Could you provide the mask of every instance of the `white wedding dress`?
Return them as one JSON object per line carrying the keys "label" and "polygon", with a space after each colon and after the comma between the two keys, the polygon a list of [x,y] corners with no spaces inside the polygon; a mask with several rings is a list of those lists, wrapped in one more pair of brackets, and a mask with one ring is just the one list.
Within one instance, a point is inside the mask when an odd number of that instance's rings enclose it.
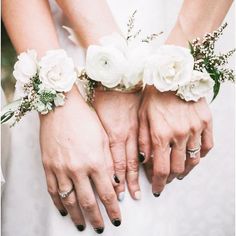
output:
{"label": "white wedding dress", "polygon": [[[234,108],[234,87],[230,84],[224,84],[220,94],[211,105],[214,119],[214,126],[215,146],[208,156],[202,160],[199,166],[195,168],[187,178],[181,181],[176,180],[167,186],[159,198],[153,197],[150,186],[141,167],[140,181],[143,198],[139,201],[132,200],[127,191],[124,201],[120,203],[122,215],[122,225],[117,228],[112,225],[105,212],[104,207],[100,204],[105,222],[104,236],[230,236],[234,236]],[[89,224],[84,232],[78,232],[69,217],[62,217],[54,206],[47,192],[45,178],[40,156],[39,141],[39,125],[37,113],[28,114],[18,125],[11,129],[11,153],[7,163],[6,182],[2,197],[2,236],[72,236],[83,235],[88,236],[97,235]],[[154,32],[164,31],[165,35],[160,38],[159,43],[162,43],[176,20],[177,14],[182,1],[178,0],[167,1],[161,0],[109,0],[108,2],[115,18],[123,31],[126,32],[127,17],[137,9],[136,26],[143,29],[144,35]],[[55,2],[51,2],[53,15],[62,47],[73,57],[77,65],[84,65],[84,54],[82,48],[76,48],[68,39],[67,32],[60,27],[65,24],[65,19]],[[229,25],[219,45],[222,51],[233,47],[234,38],[232,34],[234,27],[232,8],[226,19]],[[102,21],[98,24],[102,28]]]}

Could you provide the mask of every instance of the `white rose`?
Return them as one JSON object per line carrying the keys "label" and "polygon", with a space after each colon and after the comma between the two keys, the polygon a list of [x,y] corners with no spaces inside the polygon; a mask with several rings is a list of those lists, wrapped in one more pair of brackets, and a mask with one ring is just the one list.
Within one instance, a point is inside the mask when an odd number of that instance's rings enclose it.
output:
{"label": "white rose", "polygon": [[42,57],[39,63],[40,69],[39,73],[39,77],[45,87],[53,89],[59,92],[68,92],[72,87],[76,80],[76,72],[75,72],[73,60],[69,57],[67,55],[65,51],[61,49],[56,49],[58,50],[53,50],[47,51],[46,56]]}
{"label": "white rose", "polygon": [[197,101],[202,97],[206,96],[209,91],[213,91],[212,90],[214,86],[214,82],[207,72],[205,73],[194,70],[192,74],[192,77],[190,82],[189,83],[189,84],[182,86],[178,89],[177,94],[179,96],[183,99],[187,101]]}
{"label": "white rose", "polygon": [[121,81],[124,75],[126,66],[127,65],[127,61],[122,53],[122,52],[115,48],[110,46],[105,47],[103,46],[98,46],[92,45],[88,47],[86,61],[86,72],[91,79],[97,81],[101,82],[103,85],[109,88],[112,88],[118,85]]}
{"label": "white rose", "polygon": [[194,64],[194,60],[189,50],[182,47],[175,46],[171,45],[163,45],[158,49],[156,53],[147,60],[144,71],[144,82],[150,85],[154,85],[158,90],[162,92],[167,91],[177,91],[178,87],[184,85],[190,81],[193,68]]}
{"label": "white rose", "polygon": [[128,60],[127,69],[125,75],[125,77],[123,79],[123,83],[127,89],[128,88],[134,86],[143,80],[143,75],[145,63],[150,53],[149,49],[150,49],[148,44],[140,43],[139,44],[134,46],[135,47],[129,47],[127,51],[127,56]]}
{"label": "white rose", "polygon": [[18,60],[15,64],[14,67],[13,75],[17,81],[21,82],[23,84],[27,83],[31,80],[29,79],[33,77],[36,75],[38,66],[37,65],[37,54],[35,50],[29,50],[26,52],[24,52],[17,56]]}

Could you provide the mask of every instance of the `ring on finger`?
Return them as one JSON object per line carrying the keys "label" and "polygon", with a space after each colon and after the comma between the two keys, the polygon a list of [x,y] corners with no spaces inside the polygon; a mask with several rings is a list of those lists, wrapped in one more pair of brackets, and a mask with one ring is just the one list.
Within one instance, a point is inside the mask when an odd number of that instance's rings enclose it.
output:
{"label": "ring on finger", "polygon": [[58,191],[59,196],[63,199],[67,198],[74,190],[74,189],[73,185],[70,190],[66,191]]}
{"label": "ring on finger", "polygon": [[197,154],[199,153],[201,149],[201,145],[200,145],[197,147],[192,149],[188,148],[187,151],[188,155],[189,153],[190,158],[195,159],[193,158],[197,158]]}

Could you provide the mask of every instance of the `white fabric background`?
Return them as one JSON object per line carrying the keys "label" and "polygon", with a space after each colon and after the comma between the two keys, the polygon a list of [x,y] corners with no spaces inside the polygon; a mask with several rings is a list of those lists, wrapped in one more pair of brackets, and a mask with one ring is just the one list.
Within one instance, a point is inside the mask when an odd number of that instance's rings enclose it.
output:
{"label": "white fabric background", "polygon": [[[142,201],[133,201],[127,192],[124,202],[120,204],[123,218],[122,224],[118,229],[112,226],[103,209],[103,213],[106,223],[105,236],[129,236],[133,235],[140,236],[148,235],[153,236],[234,236],[234,123],[235,119],[234,108],[234,87],[230,84],[224,84],[221,93],[211,106],[214,119],[215,147],[211,152],[187,178],[181,181],[175,181],[166,187],[160,198],[154,198],[151,193],[151,187],[147,182],[142,170],[140,178],[142,191]],[[6,176],[7,181],[2,200],[2,236],[62,236],[85,235],[89,236],[96,235],[88,224],[86,231],[81,233],[77,231],[69,217],[62,218],[53,205],[47,193],[43,170],[40,158],[40,152],[38,142],[38,116],[34,113],[27,116],[22,122],[12,129],[11,155]],[[128,15],[137,9],[137,27],[145,28],[144,33],[164,30],[167,34],[174,22],[180,5],[182,1],[146,0],[108,0],[114,15],[121,28],[125,29]],[[70,43],[65,32],[61,29],[64,19],[54,3],[52,9],[62,45],[74,59],[77,64],[84,64],[83,51]],[[226,50],[234,47],[235,35],[233,34],[235,27],[232,8],[226,18],[229,25],[219,45],[219,50]],[[163,37],[160,43],[165,39]]]}

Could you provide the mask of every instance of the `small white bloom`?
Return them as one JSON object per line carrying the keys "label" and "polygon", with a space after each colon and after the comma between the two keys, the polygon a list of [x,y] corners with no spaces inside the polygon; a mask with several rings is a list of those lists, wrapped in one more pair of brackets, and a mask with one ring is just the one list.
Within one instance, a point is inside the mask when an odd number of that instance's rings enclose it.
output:
{"label": "small white bloom", "polygon": [[29,50],[26,52],[24,52],[17,56],[18,60],[15,64],[14,67],[13,75],[17,81],[21,82],[23,84],[27,83],[31,80],[29,79],[33,77],[36,75],[38,66],[37,65],[37,54],[35,50]]}
{"label": "small white bloom", "polygon": [[55,106],[63,106],[65,103],[65,95],[62,93],[57,93],[56,98],[55,96],[54,102]]}
{"label": "small white bloom", "polygon": [[147,60],[144,71],[144,82],[150,85],[154,85],[158,90],[162,92],[167,91],[176,91],[179,86],[183,86],[191,80],[191,76],[193,69],[194,64],[194,60],[189,50],[182,47],[175,46],[171,45],[163,45],[158,49],[156,53]]}
{"label": "small white bloom", "polygon": [[42,57],[39,63],[40,67],[39,77],[45,87],[50,88],[59,92],[68,92],[72,87],[76,80],[76,72],[75,72],[73,60],[69,57],[67,55],[65,51],[61,49],[56,49],[58,50],[53,50],[47,51],[46,56]]}
{"label": "small white bloom", "polygon": [[192,74],[191,80],[189,83],[189,84],[182,86],[178,89],[177,94],[179,96],[183,99],[187,101],[197,101],[202,97],[206,96],[208,92],[212,90],[214,85],[214,82],[207,72],[205,72],[205,73],[194,70]]}
{"label": "small white bloom", "polygon": [[121,81],[124,75],[125,69],[126,69],[127,61],[121,51],[113,47],[107,46],[107,47],[91,45],[88,49],[87,51],[86,64],[86,72],[91,79],[97,81],[101,82],[103,85],[109,88],[112,88],[118,85]]}

